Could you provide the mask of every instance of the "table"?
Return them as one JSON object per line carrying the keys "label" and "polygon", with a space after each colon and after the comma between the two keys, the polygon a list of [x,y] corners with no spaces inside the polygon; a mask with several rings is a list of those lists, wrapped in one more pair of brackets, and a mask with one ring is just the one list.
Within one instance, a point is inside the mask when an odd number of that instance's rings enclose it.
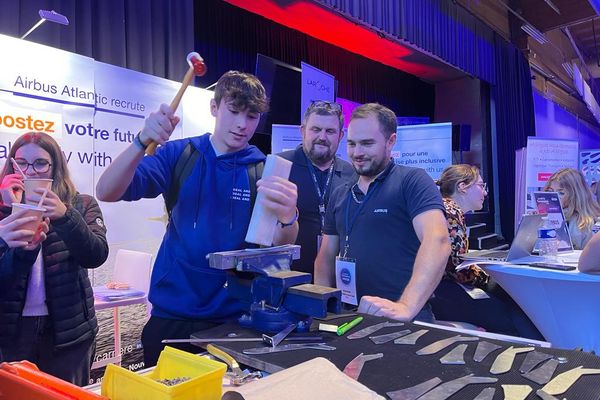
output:
{"label": "table", "polygon": [[94,306],[96,311],[99,311],[112,308],[113,310],[113,323],[114,345],[114,356],[94,362],[92,365],[91,369],[94,369],[103,367],[110,363],[120,365],[122,360],[121,353],[121,341],[119,308],[125,306],[137,304],[147,304],[147,295],[143,296],[120,299],[121,300],[107,301],[101,300],[95,297],[94,300]]}
{"label": "table", "polygon": [[[489,371],[494,360],[501,350],[497,350],[479,363],[472,361],[477,342],[466,342],[465,365],[442,365],[438,359],[456,347],[453,345],[433,355],[419,356],[415,354],[416,350],[441,339],[456,335],[456,333],[428,326],[429,332],[422,336],[415,345],[396,345],[392,342],[377,345],[367,338],[352,340],[326,332],[319,332],[326,343],[335,347],[335,351],[306,350],[259,355],[247,355],[241,352],[245,349],[262,345],[255,342],[243,342],[213,343],[235,357],[238,362],[254,368],[273,373],[316,357],[324,357],[341,369],[359,353],[370,354],[382,352],[384,356],[380,359],[366,363],[358,380],[366,386],[380,394],[412,386],[437,376],[445,382],[472,373],[478,376],[492,376]],[[474,399],[484,387],[492,386],[496,388],[496,398],[501,398],[501,384],[518,384],[531,386],[534,390],[527,399],[536,399],[535,391],[543,387],[521,377],[518,370],[526,355],[518,354],[510,372],[494,376],[499,379],[498,383],[485,385],[471,385],[464,388],[455,398]],[[544,348],[537,351],[567,358],[568,362],[559,365],[554,375],[581,365],[587,368],[600,368],[600,358],[590,353]],[[600,385],[600,378],[597,374],[583,377],[564,394],[567,399],[589,399],[597,397],[597,389]],[[203,338],[223,338],[234,332],[239,337],[259,337],[258,332],[233,324],[226,324],[208,330],[195,333],[192,337]],[[403,327],[384,328],[374,335],[386,334],[407,328],[414,332],[425,327],[407,322]],[[364,315],[364,321],[354,329],[362,328],[387,320],[379,317]],[[514,344],[496,340],[484,338],[479,339],[499,344],[505,349]],[[338,324],[346,321],[340,320],[332,323]],[[517,344],[516,347],[523,347],[523,344]]]}
{"label": "table", "polygon": [[572,271],[561,271],[536,268],[524,265],[504,264],[479,264],[486,272],[504,288],[519,305],[549,342],[555,347],[569,349],[579,348],[600,353],[600,311],[597,307],[600,303],[600,275],[583,274],[576,270]]}

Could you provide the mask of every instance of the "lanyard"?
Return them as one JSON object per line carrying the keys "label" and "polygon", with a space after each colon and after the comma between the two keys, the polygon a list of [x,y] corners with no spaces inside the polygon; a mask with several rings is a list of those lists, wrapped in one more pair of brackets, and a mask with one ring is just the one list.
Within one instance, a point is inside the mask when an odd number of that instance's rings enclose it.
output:
{"label": "lanyard", "polygon": [[330,187],[332,178],[335,165],[335,158],[332,162],[328,172],[324,187],[322,192],[318,183],[314,166],[304,151],[307,163],[314,185],[317,195],[319,203],[320,226],[321,228],[321,233],[324,225],[326,209],[325,201],[326,195]]}
{"label": "lanyard", "polygon": [[346,230],[344,252],[342,256],[344,258],[346,257],[350,246],[349,241],[350,235],[354,225],[358,217],[361,213],[364,206],[370,198],[375,191],[377,186],[377,181],[375,181],[372,188],[370,188],[365,196],[359,206],[353,214],[352,218],[350,218],[350,205],[353,200],[353,194],[354,186],[359,184],[357,183],[351,187],[347,197],[345,215],[345,224]]}

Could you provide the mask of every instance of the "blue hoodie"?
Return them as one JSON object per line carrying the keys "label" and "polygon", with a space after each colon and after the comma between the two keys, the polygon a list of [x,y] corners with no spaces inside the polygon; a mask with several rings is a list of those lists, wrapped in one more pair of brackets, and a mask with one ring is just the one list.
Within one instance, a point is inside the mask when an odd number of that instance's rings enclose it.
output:
{"label": "blue hoodie", "polygon": [[240,249],[248,246],[244,241],[251,214],[250,190],[247,166],[265,160],[265,156],[253,145],[237,152],[217,156],[209,140],[210,134],[187,139],[170,141],[164,146],[160,147],[155,156],[145,157],[137,168],[132,182],[121,199],[130,201],[142,198],[154,198],[169,191],[177,161],[189,140],[202,155],[180,189],[177,203],[172,211],[172,216],[156,258],[152,274],[149,299],[153,306],[152,315],[172,319],[207,319],[220,322],[237,318],[247,307],[243,303],[229,297],[225,288],[225,272],[209,268],[206,255],[213,252]]}

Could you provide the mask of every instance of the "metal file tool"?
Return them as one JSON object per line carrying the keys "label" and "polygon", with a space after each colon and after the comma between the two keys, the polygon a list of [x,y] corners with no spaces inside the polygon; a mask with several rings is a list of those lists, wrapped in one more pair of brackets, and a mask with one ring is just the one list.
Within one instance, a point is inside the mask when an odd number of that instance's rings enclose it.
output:
{"label": "metal file tool", "polygon": [[411,387],[390,392],[387,392],[386,395],[392,400],[415,400],[417,399],[441,383],[443,381],[439,378],[434,376],[434,378]]}
{"label": "metal file tool", "polygon": [[405,324],[400,322],[396,323],[391,322],[387,321],[385,322],[379,323],[362,329],[347,336],[348,339],[360,339],[366,337],[379,330],[388,327],[397,327],[402,326]]}
{"label": "metal file tool", "polygon": [[532,351],[534,350],[534,347],[528,347],[516,348],[512,346],[507,349],[498,355],[490,369],[490,373],[495,374],[500,374],[508,372],[512,367],[516,354]]}
{"label": "metal file tool", "polygon": [[460,344],[453,349],[441,358],[440,359],[440,363],[443,364],[458,365],[465,364],[464,358],[464,354],[467,348],[468,344]]}
{"label": "metal file tool", "polygon": [[502,347],[502,346],[492,343],[486,341],[482,341],[478,343],[473,359],[476,362],[480,362],[484,360],[489,354],[498,349]]}
{"label": "metal file tool", "polygon": [[549,382],[553,375],[556,369],[559,364],[559,361],[555,359],[551,359],[539,367],[533,370],[526,373],[522,374],[523,377],[538,384],[543,385]]}
{"label": "metal file tool", "polygon": [[330,351],[336,350],[336,347],[330,346],[323,343],[303,343],[301,344],[289,344],[281,345],[274,347],[262,347],[254,348],[243,350],[243,354],[253,355],[274,353],[287,351],[291,351],[307,349],[321,350]]}
{"label": "metal file tool", "polygon": [[417,340],[426,333],[430,331],[429,330],[423,329],[399,338],[394,340],[394,344],[399,344],[412,345],[416,344]]}
{"label": "metal file tool", "polygon": [[369,354],[366,355],[361,352],[359,355],[349,362],[346,366],[343,371],[346,375],[355,380],[358,380],[358,376],[359,377],[365,362],[378,359],[383,357],[383,353]]}
{"label": "metal file tool", "polygon": [[473,384],[495,383],[499,379],[488,377],[478,377],[471,374],[465,376],[442,384],[436,387],[419,398],[419,400],[444,400],[450,397],[463,388],[468,385]]}
{"label": "metal file tool", "polygon": [[466,341],[476,341],[480,339],[476,337],[470,337],[457,335],[452,337],[441,340],[435,342],[421,349],[416,352],[417,355],[429,355],[434,354],[451,345],[457,342]]}
{"label": "metal file tool", "polygon": [[408,334],[412,332],[410,330],[406,329],[407,330],[402,330],[400,331],[382,335],[374,336],[370,336],[369,338],[373,343],[378,344],[383,344]]}

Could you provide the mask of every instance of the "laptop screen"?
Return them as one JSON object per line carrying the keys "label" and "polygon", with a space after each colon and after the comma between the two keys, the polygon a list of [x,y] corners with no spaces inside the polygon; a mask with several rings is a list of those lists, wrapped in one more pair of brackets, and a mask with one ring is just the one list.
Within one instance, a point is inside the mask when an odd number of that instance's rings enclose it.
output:
{"label": "laptop screen", "polygon": [[[547,214],[548,220],[556,230],[559,243],[558,252],[567,252],[573,250],[571,239],[560,202],[558,193],[554,192],[534,192],[533,195],[537,209],[539,214]],[[540,247],[536,244],[534,251]]]}

